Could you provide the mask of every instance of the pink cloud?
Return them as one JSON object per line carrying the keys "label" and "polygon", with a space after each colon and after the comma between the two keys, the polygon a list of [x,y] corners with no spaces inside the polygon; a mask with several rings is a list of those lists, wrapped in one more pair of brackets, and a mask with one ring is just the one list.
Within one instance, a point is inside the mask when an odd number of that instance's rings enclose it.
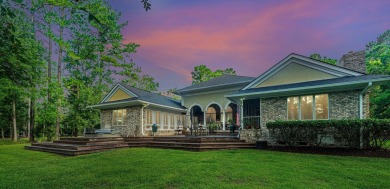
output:
{"label": "pink cloud", "polygon": [[[165,6],[160,11],[159,7],[154,7],[150,13],[146,14],[140,19],[132,20],[131,27],[125,30],[126,42],[135,42],[141,44],[139,51],[135,57],[146,63],[155,65],[158,69],[147,68],[151,75],[155,74],[162,78],[167,75],[160,75],[162,70],[178,75],[190,84],[191,78],[190,73],[195,65],[204,64],[214,69],[222,69],[230,66],[236,69],[238,74],[256,76],[263,72],[291,52],[300,53],[305,55],[316,52],[331,57],[335,55],[339,56],[348,51],[352,47],[344,45],[349,43],[351,34],[355,31],[364,31],[367,27],[359,26],[360,22],[367,24],[374,18],[378,18],[377,14],[367,16],[361,12],[366,6],[368,10],[375,10],[383,6],[383,2],[379,3],[372,3],[329,1],[295,1],[273,2],[250,2],[250,5],[238,2],[217,3],[206,6],[200,5],[175,9]],[[382,29],[384,20],[378,24]],[[341,49],[345,48],[342,52],[335,49]]]}

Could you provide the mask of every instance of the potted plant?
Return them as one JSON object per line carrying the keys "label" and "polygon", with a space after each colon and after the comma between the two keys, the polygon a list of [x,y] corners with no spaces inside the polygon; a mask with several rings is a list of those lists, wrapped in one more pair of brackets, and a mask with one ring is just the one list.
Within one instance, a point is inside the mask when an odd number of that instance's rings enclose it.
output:
{"label": "potted plant", "polygon": [[210,122],[209,125],[209,133],[214,133],[218,126],[216,123],[214,123]]}

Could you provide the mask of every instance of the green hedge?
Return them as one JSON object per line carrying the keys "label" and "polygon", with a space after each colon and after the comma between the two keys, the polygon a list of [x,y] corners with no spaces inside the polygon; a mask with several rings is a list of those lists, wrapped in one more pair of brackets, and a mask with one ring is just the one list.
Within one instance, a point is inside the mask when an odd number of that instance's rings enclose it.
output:
{"label": "green hedge", "polygon": [[278,140],[279,142],[283,142],[290,146],[295,146],[304,143],[314,146],[318,146],[323,145],[322,136],[333,136],[339,144],[343,143],[343,146],[348,146],[352,148],[359,148],[362,141],[363,143],[363,148],[388,148],[388,141],[390,141],[390,119],[361,119],[363,120],[355,119],[350,120],[311,120],[303,121],[299,120],[289,121],[276,121],[267,123],[267,128],[269,129],[271,137]]}

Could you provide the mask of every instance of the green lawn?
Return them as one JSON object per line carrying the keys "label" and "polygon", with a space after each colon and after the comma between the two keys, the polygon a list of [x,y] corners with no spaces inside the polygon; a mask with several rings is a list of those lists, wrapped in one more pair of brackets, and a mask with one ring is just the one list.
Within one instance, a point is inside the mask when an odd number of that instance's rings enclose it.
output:
{"label": "green lawn", "polygon": [[390,188],[390,159],[328,156],[297,154],[255,150],[233,150],[201,152],[191,152],[174,150],[143,148],[122,149],[75,157],[65,157],[47,153],[24,150],[24,145],[0,145],[0,188]]}

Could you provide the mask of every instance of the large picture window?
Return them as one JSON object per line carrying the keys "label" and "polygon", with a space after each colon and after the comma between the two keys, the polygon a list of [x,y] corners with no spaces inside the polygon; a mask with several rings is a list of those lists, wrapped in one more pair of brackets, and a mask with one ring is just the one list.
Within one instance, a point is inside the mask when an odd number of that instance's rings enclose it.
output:
{"label": "large picture window", "polygon": [[321,94],[319,95],[311,95],[296,97],[291,97],[287,98],[287,116],[288,120],[312,120],[329,119],[329,111],[328,94]]}
{"label": "large picture window", "polygon": [[328,119],[329,112],[328,95],[329,94],[324,94],[320,95],[315,95],[315,113],[316,119]]}
{"label": "large picture window", "polygon": [[126,123],[126,109],[120,109],[118,110],[113,110],[113,125],[116,126],[124,126]]}
{"label": "large picture window", "polygon": [[297,97],[289,97],[288,99],[287,97],[288,111],[288,120],[298,120],[299,118],[299,107],[298,109],[299,103],[299,98]]}

